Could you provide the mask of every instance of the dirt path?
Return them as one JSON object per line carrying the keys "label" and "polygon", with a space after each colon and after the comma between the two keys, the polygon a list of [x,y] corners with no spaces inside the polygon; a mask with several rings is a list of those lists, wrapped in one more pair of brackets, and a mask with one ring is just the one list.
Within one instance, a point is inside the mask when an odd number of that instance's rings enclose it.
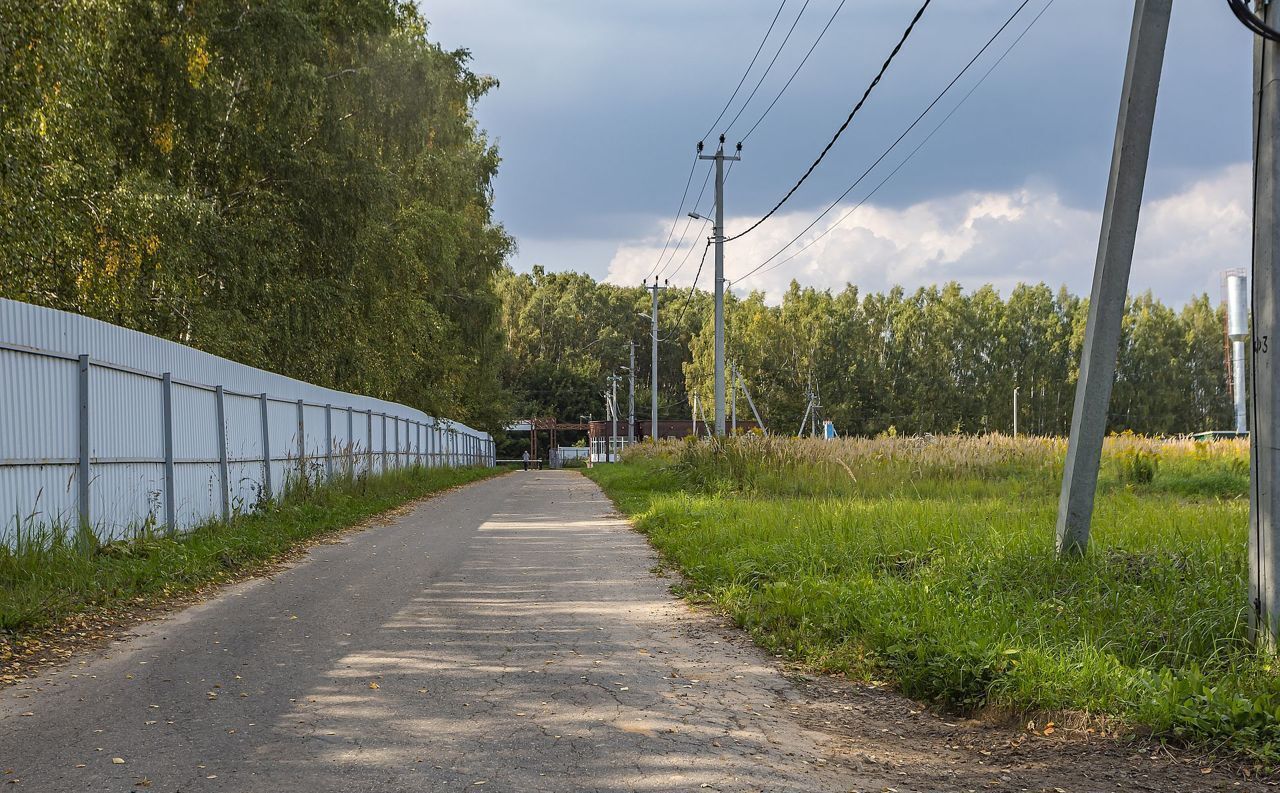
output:
{"label": "dirt path", "polygon": [[827,679],[790,681],[775,661],[713,618],[673,598],[648,545],[621,520],[595,485],[573,472],[529,472],[482,482],[426,502],[394,522],[313,550],[306,561],[271,578],[236,585],[211,601],[139,628],[136,636],[46,676],[0,692],[0,780],[19,780],[12,790],[175,791],[675,791],[1238,790],[1259,785],[1115,742],[1044,738],[942,720],[897,695]]}

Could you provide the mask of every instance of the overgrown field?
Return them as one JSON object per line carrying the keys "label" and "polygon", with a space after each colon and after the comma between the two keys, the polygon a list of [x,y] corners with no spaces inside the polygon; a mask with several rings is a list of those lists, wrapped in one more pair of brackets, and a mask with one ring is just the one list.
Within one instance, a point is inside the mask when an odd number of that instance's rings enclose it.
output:
{"label": "overgrown field", "polygon": [[21,538],[16,547],[0,546],[0,657],[3,661],[5,639],[55,624],[70,615],[98,607],[186,592],[203,585],[228,579],[271,560],[299,543],[323,533],[352,526],[368,518],[426,495],[500,473],[494,468],[432,468],[412,467],[375,476],[341,480],[319,487],[292,488],[280,502],[262,510],[236,517],[227,524],[211,523],[188,534],[171,537],[150,531],[132,540],[100,544],[90,537],[48,530]]}
{"label": "overgrown field", "polygon": [[1248,452],[1246,442],[1160,442],[1128,436],[1108,439],[1090,552],[1082,559],[1059,561],[1054,552],[1055,513],[1065,442],[993,436],[814,441],[754,437],[637,447],[620,466],[598,466],[589,472],[690,581],[691,593],[727,611],[763,645],[821,670],[895,681],[905,693],[967,713],[991,706],[1019,711],[1070,711],[1114,717],[1119,723],[1181,740],[1280,762],[1280,682],[1269,662],[1247,644],[1246,579]]}

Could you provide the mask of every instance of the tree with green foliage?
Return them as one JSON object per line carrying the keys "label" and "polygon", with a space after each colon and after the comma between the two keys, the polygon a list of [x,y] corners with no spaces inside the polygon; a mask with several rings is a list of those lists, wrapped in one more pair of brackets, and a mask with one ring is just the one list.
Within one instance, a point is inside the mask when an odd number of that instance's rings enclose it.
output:
{"label": "tree with green foliage", "polygon": [[[1069,428],[1088,301],[1044,285],[1018,285],[1004,298],[990,285],[968,292],[956,284],[865,294],[852,285],[836,293],[792,283],[775,306],[760,292],[726,297],[726,348],[773,431],[792,434],[798,429],[810,388],[819,393],[823,418],[832,420],[839,431],[854,434],[1011,432],[1014,391],[1017,387],[1020,432],[1064,436]],[[500,280],[508,355],[504,377],[523,412],[574,420],[583,413],[602,414],[605,377],[625,367],[628,341],[637,342],[637,414],[647,417],[649,371],[649,294],[641,287],[620,287],[574,273],[548,273],[537,267],[531,274],[506,273]],[[1176,312],[1145,293],[1128,301],[1110,428],[1150,434],[1176,434],[1230,426],[1231,410],[1223,356],[1223,312],[1200,295]],[[710,293],[670,290],[662,295],[659,396],[662,418],[688,419],[695,392],[710,417],[713,391],[713,336]]]}
{"label": "tree with green foliage", "polygon": [[495,429],[509,412],[501,383],[500,303],[493,286],[513,243],[492,218],[492,183],[499,155],[473,121],[473,104],[497,83],[469,71],[467,51],[446,51],[429,40],[426,20],[405,0],[49,0],[0,0],[0,296],[85,314],[313,382],[387,398]]}

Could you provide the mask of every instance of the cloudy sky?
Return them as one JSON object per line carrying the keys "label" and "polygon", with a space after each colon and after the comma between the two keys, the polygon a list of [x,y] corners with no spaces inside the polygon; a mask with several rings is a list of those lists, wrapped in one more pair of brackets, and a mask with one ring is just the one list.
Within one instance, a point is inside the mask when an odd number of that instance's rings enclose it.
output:
{"label": "cloudy sky", "polygon": [[[851,282],[868,291],[957,280],[969,287],[1043,281],[1087,294],[1091,278],[1133,4],[1124,0],[1057,0],[957,110],[957,105],[1047,4],[1032,0],[1007,31],[925,120],[844,201],[767,267],[742,278],[798,235],[880,155],[1013,12],[1020,0],[935,0],[868,103],[819,168],[779,214],[726,249],[726,274],[738,292],[761,288],[775,298],[793,278],[807,285],[838,288]],[[675,283],[691,282],[708,229],[688,223],[681,217],[665,257],[661,257],[699,141],[729,98],[779,7],[779,0],[643,0],[420,0],[435,41],[472,51],[474,70],[498,77],[502,86],[479,103],[479,121],[499,144],[504,163],[496,185],[498,218],[519,241],[516,269],[578,270],[619,283],[637,283],[656,268]],[[1175,6],[1131,288],[1177,303],[1205,290],[1217,298],[1221,270],[1248,264],[1251,38],[1221,2],[1194,2]],[[919,4],[900,0],[847,0],[809,60],[754,133],[746,134],[794,71],[841,0],[787,0],[754,69],[708,143],[732,120],[787,34],[791,35],[751,102],[727,131],[730,145],[748,136],[725,190],[729,234],[743,229],[773,206],[815,157],[857,100]],[[706,175],[700,164],[688,195],[691,204]],[[788,256],[823,232],[829,232],[792,259]],[[710,187],[697,207],[710,213]],[[874,195],[867,195],[906,160]],[[699,284],[710,285],[709,263]]]}

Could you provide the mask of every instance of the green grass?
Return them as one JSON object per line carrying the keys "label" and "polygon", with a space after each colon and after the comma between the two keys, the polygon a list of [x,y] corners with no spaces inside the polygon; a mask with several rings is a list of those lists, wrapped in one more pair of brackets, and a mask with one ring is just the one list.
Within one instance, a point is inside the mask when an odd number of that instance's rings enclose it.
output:
{"label": "green grass", "polygon": [[[1108,449],[1089,553],[1081,559],[1059,560],[1054,551],[1054,525],[1062,444],[1046,441],[954,439],[913,446],[902,440],[808,443],[742,438],[721,444],[677,444],[639,449],[623,465],[594,467],[589,473],[688,580],[691,595],[723,609],[768,649],[789,655],[816,670],[894,681],[905,693],[963,713],[990,706],[1019,711],[1073,711],[1110,716],[1174,739],[1280,762],[1280,684],[1268,658],[1256,654],[1247,641],[1246,585],[1247,453],[1243,445],[1212,447],[1119,440]],[[1129,451],[1138,443],[1158,459],[1154,477],[1135,482]]]}
{"label": "green grass", "polygon": [[187,534],[170,537],[147,531],[134,539],[102,545],[94,539],[46,528],[22,539],[13,547],[0,547],[0,651],[6,635],[12,638],[56,624],[69,616],[98,608],[187,592],[207,584],[227,580],[272,560],[301,542],[332,531],[349,527],[380,513],[442,490],[488,477],[500,472],[491,468],[432,469],[413,467],[376,476],[342,480],[319,487],[292,488],[281,501],[257,512],[241,515],[226,523],[210,523]]}

